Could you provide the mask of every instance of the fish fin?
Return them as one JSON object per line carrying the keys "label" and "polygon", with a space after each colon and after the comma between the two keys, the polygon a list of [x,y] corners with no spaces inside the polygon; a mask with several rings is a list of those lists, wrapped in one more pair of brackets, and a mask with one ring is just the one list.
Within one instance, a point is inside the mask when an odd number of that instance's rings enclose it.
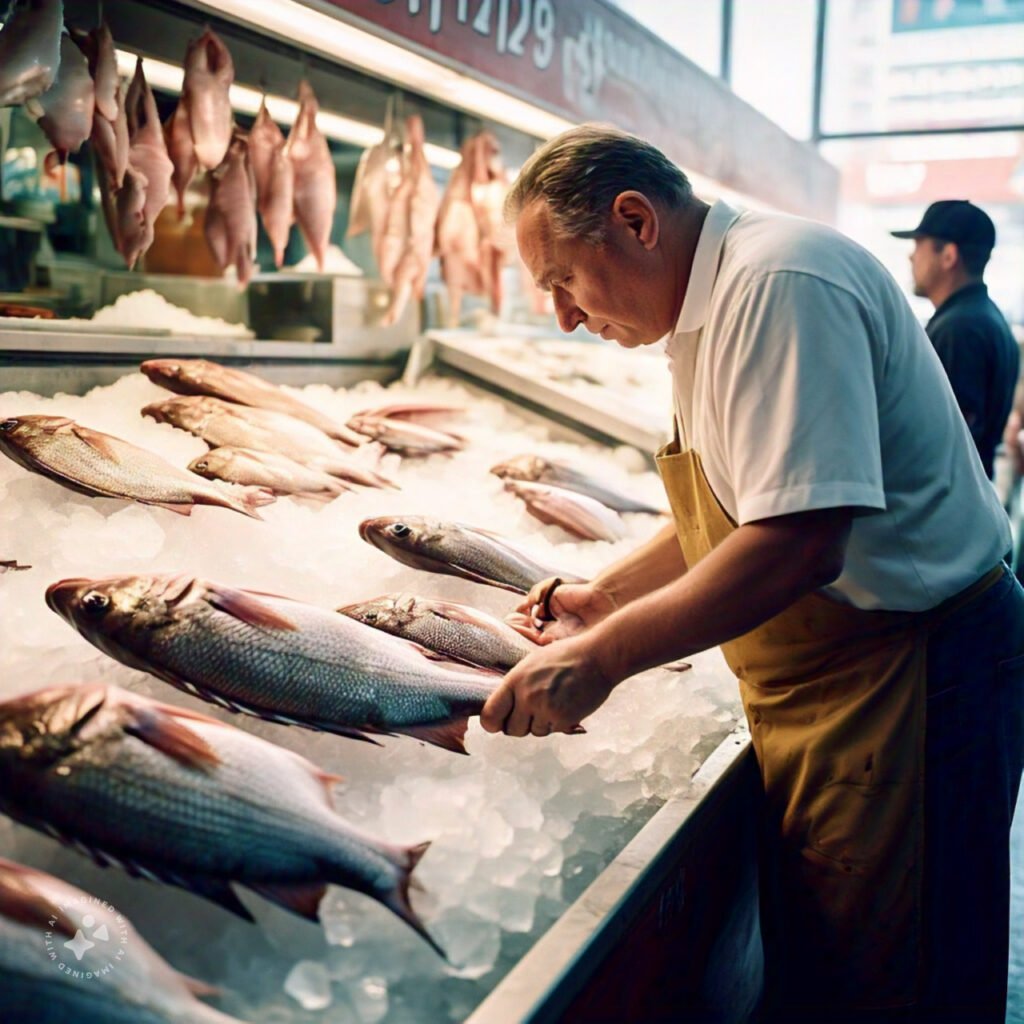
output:
{"label": "fish fin", "polygon": [[314,922],[319,921],[319,906],[327,890],[327,885],[323,883],[316,883],[294,886],[246,883],[248,888],[270,901],[302,917]]}
{"label": "fish fin", "polygon": [[474,608],[446,601],[432,601],[429,609],[438,617],[451,621],[486,629],[492,628],[495,624],[496,619]]}
{"label": "fish fin", "polygon": [[298,632],[299,628],[295,623],[260,600],[254,593],[210,583],[206,585],[206,599],[213,607],[254,627]]}
{"label": "fish fin", "polygon": [[462,717],[439,723],[433,723],[395,727],[394,731],[459,754],[469,756],[464,744],[464,739],[468,724],[468,718]]}
{"label": "fish fin", "polygon": [[106,458],[116,463],[120,464],[122,460],[115,449],[110,443],[112,439],[107,435],[91,430],[76,423],[71,428],[71,432],[84,443]]}
{"label": "fish fin", "polygon": [[124,731],[132,735],[184,765],[190,767],[208,770],[221,764],[221,758],[203,738],[168,714],[160,709],[138,706],[130,706],[130,721],[124,725]]}
{"label": "fish fin", "polygon": [[575,724],[571,729],[567,730],[567,735],[587,735],[587,730],[580,724]]}
{"label": "fish fin", "polygon": [[409,865],[394,888],[387,895],[382,897],[381,901],[420,935],[444,960],[448,961],[447,953],[429,933],[411,905],[409,894],[411,883],[411,872],[430,843],[425,843],[409,849]]}
{"label": "fish fin", "polygon": [[167,879],[171,884],[175,884],[217,904],[234,914],[251,923],[255,923],[254,917],[241,901],[227,880],[190,877],[175,877]]}
{"label": "fish fin", "polygon": [[5,863],[0,878],[0,916],[30,927],[37,927],[43,931],[56,931],[73,939],[76,932],[70,921],[53,902],[49,900],[31,885],[31,878],[34,873],[15,864]]}
{"label": "fish fin", "polygon": [[339,784],[345,781],[343,776],[323,771],[317,768],[314,773],[316,778],[324,787],[326,797],[329,803],[333,803],[333,789],[334,785]]}
{"label": "fish fin", "polygon": [[164,502],[155,502],[141,501],[140,503],[156,507],[160,507],[180,515],[187,517],[191,515],[193,507],[191,504],[176,504]]}

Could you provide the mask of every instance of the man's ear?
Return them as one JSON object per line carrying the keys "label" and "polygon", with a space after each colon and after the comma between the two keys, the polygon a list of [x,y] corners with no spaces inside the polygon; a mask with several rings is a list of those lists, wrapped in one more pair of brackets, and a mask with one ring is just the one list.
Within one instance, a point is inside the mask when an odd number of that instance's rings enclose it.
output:
{"label": "man's ear", "polygon": [[954,242],[946,242],[943,246],[940,255],[940,263],[943,269],[948,271],[953,269],[960,258],[960,253],[958,245]]}
{"label": "man's ear", "polygon": [[633,237],[646,249],[653,249],[657,244],[660,228],[658,215],[653,205],[647,197],[638,191],[630,190],[618,194],[613,202],[612,209],[612,221],[624,226]]}

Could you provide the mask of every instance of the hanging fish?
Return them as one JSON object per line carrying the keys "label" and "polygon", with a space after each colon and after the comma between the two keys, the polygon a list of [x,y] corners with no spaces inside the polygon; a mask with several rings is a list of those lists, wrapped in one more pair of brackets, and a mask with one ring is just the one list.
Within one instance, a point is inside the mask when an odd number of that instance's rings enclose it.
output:
{"label": "hanging fish", "polygon": [[172,183],[177,195],[177,210],[179,221],[183,220],[185,215],[185,194],[196,173],[198,165],[190,129],[188,113],[183,100],[179,100],[174,112],[165,123],[163,128],[168,155],[173,165]]}
{"label": "hanging fish", "polygon": [[233,117],[229,94],[234,78],[234,65],[224,42],[207,26],[200,37],[188,44],[184,64],[184,77],[182,89],[182,101],[187,112],[196,158],[200,167],[211,171],[224,161],[232,141]]}
{"label": "hanging fish", "polygon": [[0,33],[0,107],[18,105],[42,94],[52,86],[57,75],[61,57],[61,40],[63,20],[63,5],[61,0],[18,0],[11,7]]}
{"label": "hanging fish", "polygon": [[294,217],[294,196],[295,174],[294,166],[285,153],[286,140],[279,127],[268,114],[265,96],[249,135],[249,150],[256,181],[257,207],[266,232],[273,248],[276,267],[281,268]]}
{"label": "hanging fish", "polygon": [[294,202],[295,218],[310,250],[322,271],[332,229],[336,203],[336,171],[327,141],[316,125],[318,106],[316,96],[308,82],[304,80],[299,85],[299,112],[288,136],[285,153],[294,168]]}
{"label": "hanging fish", "polygon": [[51,88],[40,96],[26,101],[26,109],[37,119],[40,127],[54,148],[61,164],[65,162],[68,154],[76,152],[91,135],[95,108],[95,89],[86,58],[68,34],[63,34],[61,38],[59,71]]}
{"label": "hanging fish", "polygon": [[112,122],[116,118],[118,110],[117,92],[119,83],[115,45],[109,28],[104,21],[97,27],[87,32],[75,29],[71,29],[71,35],[87,59],[89,72],[94,82],[96,111],[105,119]]}
{"label": "hanging fish", "polygon": [[216,261],[222,271],[231,266],[235,267],[240,288],[246,286],[254,271],[257,239],[257,230],[254,177],[248,157],[248,147],[243,137],[237,135],[232,142],[225,160],[210,176],[210,196],[204,227],[205,236]]}
{"label": "hanging fish", "polygon": [[123,87],[118,83],[115,92],[115,117],[110,121],[96,108],[92,123],[90,138],[99,166],[102,187],[104,180],[112,193],[122,187],[129,160],[130,144],[125,107],[125,99]]}

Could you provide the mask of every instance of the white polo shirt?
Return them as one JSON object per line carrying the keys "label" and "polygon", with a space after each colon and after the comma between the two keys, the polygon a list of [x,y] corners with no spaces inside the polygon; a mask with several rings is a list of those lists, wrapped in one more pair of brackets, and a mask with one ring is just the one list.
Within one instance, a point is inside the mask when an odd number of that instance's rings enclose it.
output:
{"label": "white polo shirt", "polygon": [[963,589],[996,564],[1012,543],[1008,520],[984,471],[939,359],[891,275],[867,251],[829,227],[793,217],[736,211],[720,201],[709,211],[700,236],[681,314],[665,348],[671,361],[681,445],[699,452],[708,482],[722,506],[737,523],[821,508],[856,506],[863,512],[854,518],[842,576],[824,591],[863,609],[926,610]]}

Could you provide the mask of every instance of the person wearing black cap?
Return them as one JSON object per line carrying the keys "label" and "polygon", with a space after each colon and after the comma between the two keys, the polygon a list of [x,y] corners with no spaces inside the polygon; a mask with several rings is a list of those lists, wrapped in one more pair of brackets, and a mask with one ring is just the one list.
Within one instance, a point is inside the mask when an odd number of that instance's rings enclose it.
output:
{"label": "person wearing black cap", "polygon": [[1019,349],[1003,316],[989,297],[982,277],[996,240],[994,224],[985,212],[966,200],[944,200],[929,205],[917,229],[891,232],[896,237],[916,240],[911,260],[915,294],[929,299],[937,309],[925,328],[942,362],[989,479],[994,476],[994,455],[1010,412],[1018,376]]}

